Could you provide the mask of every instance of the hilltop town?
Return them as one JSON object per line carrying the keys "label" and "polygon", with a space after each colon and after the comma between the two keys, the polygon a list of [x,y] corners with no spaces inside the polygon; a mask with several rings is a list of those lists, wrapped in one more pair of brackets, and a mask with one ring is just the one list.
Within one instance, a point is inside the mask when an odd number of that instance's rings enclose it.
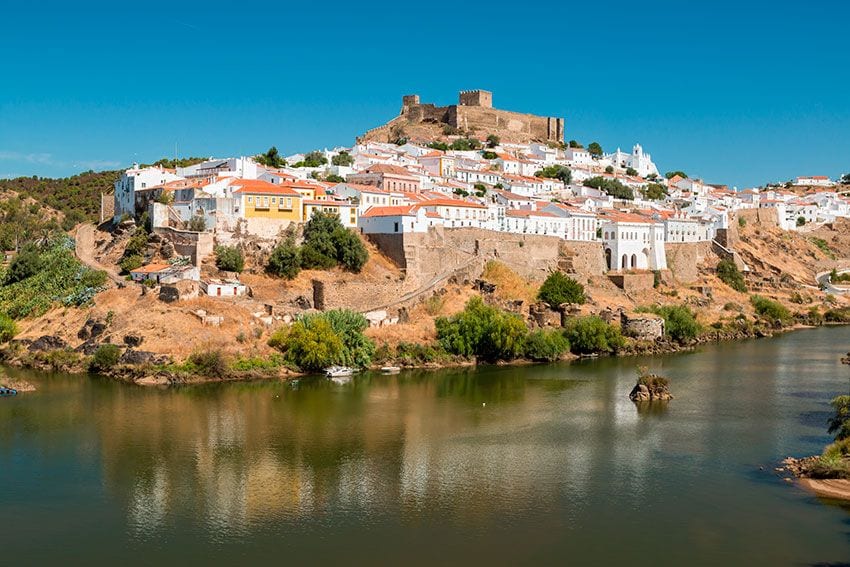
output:
{"label": "hilltop town", "polygon": [[[713,324],[719,336],[725,325],[756,313],[748,300],[750,292],[767,295],[807,317],[844,305],[843,286],[838,278],[849,266],[850,242],[846,236],[850,209],[848,178],[800,177],[783,185],[739,190],[674,171],[662,174],[650,154],[638,143],[628,151],[605,151],[599,144],[565,140],[565,119],[497,110],[488,91],[463,91],[455,106],[424,105],[416,95],[404,96],[398,117],[359,136],[353,145],[282,156],[275,147],[262,154],[144,166],[136,164],[121,173],[112,193],[102,196],[100,226],[82,225],[76,230],[76,255],[85,264],[110,276],[87,311],[38,316],[23,324],[22,339],[55,336],[65,347],[91,350],[106,338],[144,346],[148,354],[187,357],[199,343],[242,352],[268,353],[267,336],[306,313],[341,308],[362,312],[370,323],[367,333],[379,344],[435,341],[434,318],[459,312],[470,297],[482,294],[488,302],[521,315],[531,327],[560,326],[563,317],[580,314],[600,316],[639,341],[662,341],[665,332],[647,306],[681,304],[693,310],[705,329]],[[356,258],[271,269],[298,252],[308,222],[318,217],[333,217],[355,243]],[[535,290],[552,272],[562,272],[586,288],[588,301],[580,305],[540,306]],[[110,332],[92,343],[91,327],[109,319]],[[730,283],[729,270],[743,283]]]}

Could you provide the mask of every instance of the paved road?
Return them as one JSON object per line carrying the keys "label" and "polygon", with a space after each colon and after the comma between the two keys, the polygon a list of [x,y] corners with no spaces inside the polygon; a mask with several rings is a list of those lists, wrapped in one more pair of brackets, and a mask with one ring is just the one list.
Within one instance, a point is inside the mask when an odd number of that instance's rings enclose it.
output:
{"label": "paved road", "polygon": [[[824,290],[828,293],[837,294],[844,294],[850,291],[847,287],[836,287],[829,282],[830,272],[824,272],[817,275],[816,278],[820,288]],[[848,272],[849,270],[839,270],[838,273],[841,274]]]}

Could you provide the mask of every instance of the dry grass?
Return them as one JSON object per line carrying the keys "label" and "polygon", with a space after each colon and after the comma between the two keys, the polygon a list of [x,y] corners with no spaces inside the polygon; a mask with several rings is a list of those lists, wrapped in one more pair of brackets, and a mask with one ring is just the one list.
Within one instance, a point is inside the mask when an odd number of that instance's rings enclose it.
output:
{"label": "dry grass", "polygon": [[520,276],[503,263],[498,261],[493,260],[486,263],[484,270],[481,277],[486,281],[496,285],[496,289],[494,294],[497,298],[505,300],[522,300],[527,303],[531,303],[535,301],[538,287]]}

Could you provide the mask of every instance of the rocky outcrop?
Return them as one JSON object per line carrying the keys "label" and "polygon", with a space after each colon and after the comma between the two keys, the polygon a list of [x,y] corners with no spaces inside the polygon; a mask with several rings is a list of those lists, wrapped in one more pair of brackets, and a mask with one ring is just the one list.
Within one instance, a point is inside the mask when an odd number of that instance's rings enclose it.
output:
{"label": "rocky outcrop", "polygon": [[629,394],[629,398],[634,402],[666,401],[673,399],[669,391],[669,382],[666,378],[653,374],[642,374],[639,378],[637,383]]}
{"label": "rocky outcrop", "polygon": [[533,328],[560,327],[562,322],[562,316],[560,311],[551,309],[546,303],[538,302],[533,304],[529,305],[529,310],[528,317],[530,325]]}
{"label": "rocky outcrop", "polygon": [[84,340],[95,339],[104,333],[107,328],[107,324],[105,320],[94,318],[89,318],[81,329],[77,333],[78,338]]}
{"label": "rocky outcrop", "polygon": [[44,335],[35,340],[27,347],[30,352],[49,351],[60,350],[65,349],[70,345],[59,337],[54,335]]}

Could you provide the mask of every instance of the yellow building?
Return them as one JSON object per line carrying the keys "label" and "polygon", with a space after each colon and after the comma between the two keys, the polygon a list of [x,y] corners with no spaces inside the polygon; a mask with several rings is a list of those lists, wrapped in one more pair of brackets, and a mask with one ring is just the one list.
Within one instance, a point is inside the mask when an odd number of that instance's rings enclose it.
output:
{"label": "yellow building", "polygon": [[305,199],[303,202],[304,212],[303,217],[305,221],[309,221],[315,211],[326,212],[336,214],[343,225],[348,228],[356,228],[358,224],[358,205],[345,201],[319,200],[309,200]]}
{"label": "yellow building", "polygon": [[260,180],[239,179],[230,185],[239,188],[233,191],[234,196],[239,196],[241,216],[245,218],[262,218],[300,222],[304,220],[302,203],[303,197],[299,192],[285,184],[278,185]]}

